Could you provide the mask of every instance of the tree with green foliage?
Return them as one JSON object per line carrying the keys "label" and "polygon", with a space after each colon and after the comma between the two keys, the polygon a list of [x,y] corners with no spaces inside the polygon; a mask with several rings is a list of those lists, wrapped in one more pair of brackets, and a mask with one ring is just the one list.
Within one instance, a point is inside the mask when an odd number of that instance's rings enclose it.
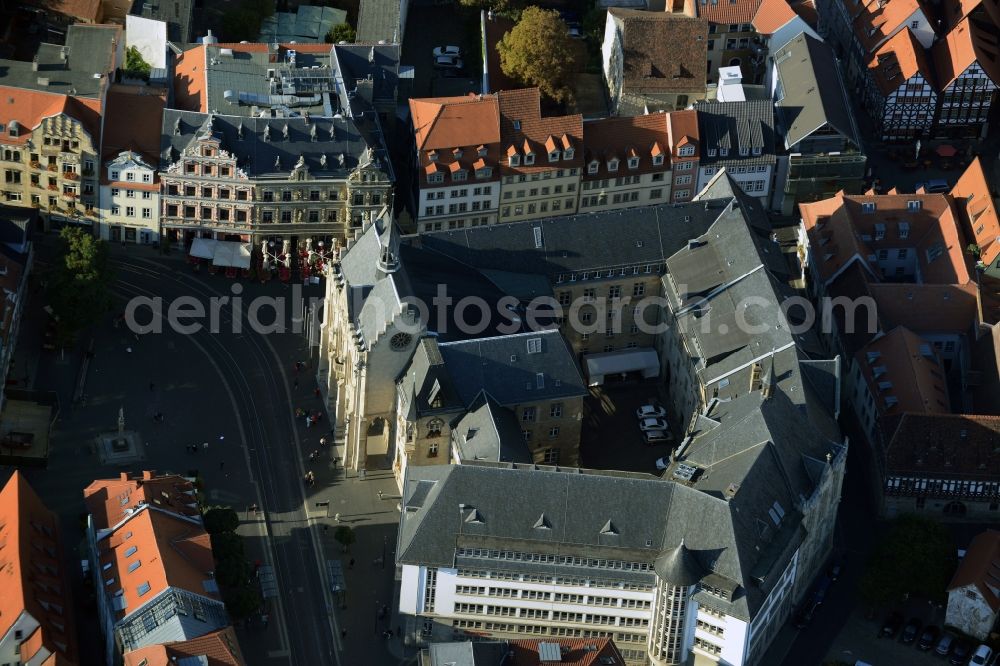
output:
{"label": "tree with green foliage", "polygon": [[351,527],[345,525],[341,525],[335,530],[334,535],[335,540],[343,546],[345,553],[356,540],[356,535]]}
{"label": "tree with green foliage", "polygon": [[228,613],[233,620],[239,621],[251,616],[260,607],[262,600],[260,593],[257,589],[249,586],[242,586],[223,591],[223,599]]}
{"label": "tree with green foliage", "polygon": [[146,62],[137,48],[133,46],[127,49],[126,53],[124,70],[128,75],[148,79],[152,68],[150,64]]}
{"label": "tree with green foliage", "polygon": [[81,227],[69,226],[61,230],[59,255],[47,282],[47,296],[56,319],[56,333],[60,346],[69,345],[83,328],[96,322],[109,309],[111,302],[109,286],[113,276],[108,260],[106,244]]}
{"label": "tree with green foliage", "polygon": [[228,42],[250,41],[255,43],[260,35],[262,21],[274,14],[275,8],[274,0],[242,0],[239,5],[227,10],[222,19],[224,36]]}
{"label": "tree with green foliage", "polygon": [[566,24],[555,10],[545,10],[533,6],[525,9],[515,27],[505,35],[497,45],[502,70],[508,76],[529,85],[537,86],[542,94],[558,102],[565,102],[573,97],[569,79],[575,68],[575,49]]}
{"label": "tree with green foliage", "polygon": [[946,587],[954,572],[956,564],[956,551],[950,533],[940,524],[917,515],[905,515],[890,523],[888,532],[876,547],[868,563],[861,582],[861,595],[867,603],[878,606],[899,603],[907,594],[940,603],[946,599]]}
{"label": "tree with green foliage", "polygon": [[239,517],[235,510],[229,507],[218,506],[211,508],[203,514],[203,522],[206,530],[209,534],[213,534],[227,532],[235,532],[239,525]]}
{"label": "tree with green foliage", "polygon": [[325,41],[334,44],[342,42],[353,43],[356,37],[354,29],[347,23],[340,23],[332,26],[326,36]]}

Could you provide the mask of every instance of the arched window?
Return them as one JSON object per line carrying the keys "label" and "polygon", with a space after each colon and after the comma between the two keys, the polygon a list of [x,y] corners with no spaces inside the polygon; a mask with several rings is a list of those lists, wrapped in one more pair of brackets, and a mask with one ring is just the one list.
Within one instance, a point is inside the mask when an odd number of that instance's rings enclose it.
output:
{"label": "arched window", "polygon": [[428,421],[427,426],[428,431],[426,436],[429,438],[439,437],[444,424],[443,420],[435,418]]}
{"label": "arched window", "polygon": [[740,58],[734,58],[729,61],[729,66],[733,67],[737,67],[741,65],[741,61]]}
{"label": "arched window", "polygon": [[947,515],[956,515],[960,516],[966,514],[966,506],[964,503],[957,501],[953,501],[945,505],[944,512]]}

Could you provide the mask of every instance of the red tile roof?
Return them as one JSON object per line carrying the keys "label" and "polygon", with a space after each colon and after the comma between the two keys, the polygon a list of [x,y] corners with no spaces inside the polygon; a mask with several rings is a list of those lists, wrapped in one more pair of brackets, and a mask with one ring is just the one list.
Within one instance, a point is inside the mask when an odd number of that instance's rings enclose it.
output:
{"label": "red tile roof", "polygon": [[907,26],[883,44],[868,61],[868,68],[883,95],[887,96],[914,76],[919,73],[933,86],[933,74],[925,55],[925,50]]}
{"label": "red tile roof", "polygon": [[798,17],[787,0],[762,0],[752,21],[756,32],[769,36]]}
{"label": "red tile roof", "polygon": [[1000,221],[987,179],[978,156],[972,162],[956,183],[951,192],[958,208],[968,237],[973,238],[980,249],[981,261],[990,266],[1000,255]]}
{"label": "red tile roof", "polygon": [[[809,237],[815,264],[823,281],[830,280],[852,261],[864,262],[875,280],[881,279],[878,263],[868,258],[883,249],[893,251],[903,247],[915,248],[923,283],[966,284],[972,280],[963,236],[950,200],[946,195],[916,194],[879,195],[873,196],[847,195],[842,192],[828,199],[799,205],[804,225]],[[875,213],[864,213],[861,207],[867,203],[876,205]],[[920,201],[920,208],[914,212],[908,209],[912,201]],[[883,238],[879,240],[876,225],[882,225]],[[904,225],[908,225],[907,238],[902,238]]]}
{"label": "red tile roof", "polygon": [[[705,19],[689,17],[681,14],[669,14],[617,8],[610,8],[609,13],[622,22],[624,59],[622,78],[623,92],[641,94],[675,93],[686,94],[704,94],[707,75],[707,51],[708,23]],[[744,22],[749,23],[752,18],[752,12]]]}
{"label": "red tile roof", "polygon": [[1000,573],[1000,531],[990,529],[980,533],[974,537],[947,588],[948,591],[969,586],[974,586],[994,612],[1000,611]]}
{"label": "red tile roof", "polygon": [[99,23],[102,17],[101,10],[101,0],[45,0],[31,0],[25,4],[38,6],[52,12],[76,19],[83,23]]}
{"label": "red tile roof", "polygon": [[970,334],[981,320],[977,285],[972,281],[963,285],[945,284],[932,284],[868,283],[868,291],[876,303],[879,319],[884,331],[898,326],[905,326],[919,333],[941,333]]}
{"label": "red tile roof", "polygon": [[[583,163],[583,120],[580,114],[563,116],[541,117],[540,94],[536,87],[517,90],[498,92],[502,157],[500,162],[502,174],[526,174],[558,169],[580,168]],[[520,164],[515,167],[510,166],[509,157],[512,146],[521,156]],[[523,156],[529,148],[535,153],[535,165],[524,165]],[[551,149],[560,151],[560,159],[550,163],[547,156]],[[573,159],[563,159],[562,152],[567,149],[573,149]]]}
{"label": "red tile roof", "polygon": [[903,30],[909,30],[909,19],[919,9],[923,9],[920,0],[863,0],[854,14],[854,30],[859,41],[867,53],[871,53],[887,40]]}
{"label": "red tile roof", "polygon": [[762,0],[710,0],[706,2],[696,2],[698,16],[717,24],[744,24],[752,22],[757,12]]}
{"label": "red tile roof", "polygon": [[107,95],[102,152],[102,160],[112,159],[123,151],[132,150],[142,155],[153,167],[158,166],[163,112],[166,102],[166,91],[144,86],[116,85],[110,87]]}
{"label": "red tile roof", "polygon": [[672,157],[678,157],[678,149],[683,146],[693,144],[695,148],[695,153],[692,159],[697,159],[700,155],[700,139],[697,112],[692,109],[668,112],[668,133],[670,141],[670,149]]}
{"label": "red tile roof", "polygon": [[[200,515],[196,506],[195,489],[193,483],[178,475],[164,475],[158,476],[152,471],[145,471],[137,476],[122,472],[118,478],[96,480],[84,489],[84,500],[89,513],[93,516],[96,529],[101,530],[113,527],[126,518],[134,508],[141,504],[147,504],[185,516],[196,517]],[[136,183],[127,183],[130,187]]]}
{"label": "red tile roof", "polygon": [[176,57],[173,82],[174,88],[174,106],[178,109],[192,111],[207,112],[207,79],[206,50],[203,45],[189,49]]}
{"label": "red tile roof", "polygon": [[948,413],[950,406],[947,387],[946,373],[933,346],[905,327],[899,326],[871,343],[857,353],[855,361],[872,397],[878,414],[888,415],[906,412],[923,413]]}
{"label": "red tile roof", "polygon": [[598,666],[602,663],[601,659],[609,657],[614,659],[613,664],[623,664],[624,660],[616,645],[608,638],[591,638],[572,640],[542,639],[529,639],[513,640],[509,642],[510,651],[513,652],[513,660],[510,666],[546,666],[554,662],[548,661],[542,661],[539,655],[539,644],[544,643],[560,645],[561,657],[558,663],[562,666]]}
{"label": "red tile roof", "polygon": [[[63,569],[57,517],[47,509],[19,471],[15,471],[0,492],[0,612],[0,636],[6,636],[22,613],[29,613],[40,625],[21,645],[19,659],[25,663],[38,663],[47,666],[78,664],[77,646],[68,579]],[[38,651],[43,649],[51,655],[43,659]]]}
{"label": "red tile roof", "polygon": [[56,116],[63,113],[81,122],[84,128],[89,134],[96,150],[100,145],[101,113],[102,106],[100,99],[90,98],[75,98],[60,94],[0,85],[0,123],[9,128],[12,121],[16,121],[22,129],[18,137],[10,137],[8,132],[0,133],[0,144],[17,145],[26,143],[30,137],[30,132],[38,126],[44,118]]}
{"label": "red tile roof", "polygon": [[496,144],[500,142],[500,121],[498,99],[494,96],[483,96],[470,95],[465,96],[434,98],[410,99],[409,102],[417,149],[421,151],[450,149],[456,147]]}
{"label": "red tile roof", "polygon": [[204,657],[207,661],[206,666],[241,666],[245,664],[233,627],[226,628],[184,642],[172,642],[149,646],[128,652],[124,656],[124,666],[175,666],[180,659],[192,657]]}
{"label": "red tile roof", "polygon": [[[583,141],[585,152],[583,179],[593,180],[611,177],[638,175],[657,172],[666,172],[670,170],[670,142],[667,126],[668,113],[661,112],[633,117],[614,117],[585,122],[583,126]],[[607,172],[607,161],[614,156],[622,162],[617,173]],[[633,151],[639,158],[638,168],[628,168],[627,158]],[[587,166],[591,160],[598,160],[599,168],[596,174],[590,173]],[[663,156],[661,165],[653,165],[653,155]]]}
{"label": "red tile roof", "polygon": [[989,64],[989,58],[980,59],[978,54],[977,43],[990,39],[994,44],[992,51],[996,52],[996,36],[977,34],[967,17],[953,28],[942,38],[937,40],[931,48],[931,60],[934,64],[936,89],[940,92],[945,90],[950,85],[973,64],[979,59],[984,68]]}

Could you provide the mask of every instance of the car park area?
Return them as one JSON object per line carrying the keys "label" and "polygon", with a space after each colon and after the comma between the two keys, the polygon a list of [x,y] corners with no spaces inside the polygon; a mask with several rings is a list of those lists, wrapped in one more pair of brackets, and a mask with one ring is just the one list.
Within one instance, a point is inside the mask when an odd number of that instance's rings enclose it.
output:
{"label": "car park area", "polygon": [[670,454],[676,440],[662,408],[661,386],[656,380],[637,384],[591,386],[591,394],[586,400],[581,446],[582,467],[652,473],[659,473],[657,462]]}

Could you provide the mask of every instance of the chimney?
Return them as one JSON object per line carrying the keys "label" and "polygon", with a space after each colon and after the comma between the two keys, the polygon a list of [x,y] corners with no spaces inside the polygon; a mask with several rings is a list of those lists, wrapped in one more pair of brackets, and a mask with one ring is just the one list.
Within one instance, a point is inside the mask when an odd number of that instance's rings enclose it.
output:
{"label": "chimney", "polygon": [[37,72],[39,69],[39,64],[36,56],[32,61],[32,71]]}
{"label": "chimney", "polygon": [[154,478],[154,471],[148,470],[144,470],[142,474],[143,481],[144,480],[150,480]]}
{"label": "chimney", "polygon": [[123,481],[127,481],[129,480],[129,476],[128,472],[121,472],[120,475],[120,480]]}

